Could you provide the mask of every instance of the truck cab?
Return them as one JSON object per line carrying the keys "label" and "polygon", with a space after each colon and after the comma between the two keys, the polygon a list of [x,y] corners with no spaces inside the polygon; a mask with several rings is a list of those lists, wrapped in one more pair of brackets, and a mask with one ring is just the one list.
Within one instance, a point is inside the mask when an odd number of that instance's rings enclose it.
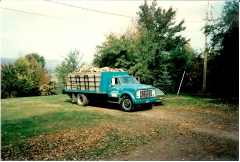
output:
{"label": "truck cab", "polygon": [[140,84],[136,79],[134,76],[124,75],[120,76],[113,76],[109,85],[108,90],[108,95],[109,99],[113,101],[117,101],[117,103],[121,105],[121,108],[125,111],[129,111],[133,110],[136,105],[138,105],[143,104],[149,108],[151,108],[153,103],[156,101],[155,91],[155,87],[154,87],[150,85]]}

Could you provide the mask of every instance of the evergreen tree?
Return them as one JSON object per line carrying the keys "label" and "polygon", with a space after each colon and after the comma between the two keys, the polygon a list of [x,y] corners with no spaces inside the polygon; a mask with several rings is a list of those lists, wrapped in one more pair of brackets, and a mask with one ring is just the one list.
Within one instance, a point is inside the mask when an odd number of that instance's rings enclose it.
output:
{"label": "evergreen tree", "polygon": [[171,76],[170,76],[168,71],[167,70],[166,66],[164,66],[164,68],[162,69],[165,69],[161,72],[162,74],[163,75],[159,75],[159,78],[157,82],[156,83],[156,87],[160,89],[165,93],[168,93],[173,91],[174,90],[174,86],[173,81],[171,78]]}

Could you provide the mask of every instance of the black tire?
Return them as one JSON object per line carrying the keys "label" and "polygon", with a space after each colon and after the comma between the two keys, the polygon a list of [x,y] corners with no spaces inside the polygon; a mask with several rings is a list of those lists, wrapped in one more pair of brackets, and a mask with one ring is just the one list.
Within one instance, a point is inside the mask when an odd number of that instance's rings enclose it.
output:
{"label": "black tire", "polygon": [[88,101],[87,97],[83,94],[80,94],[80,92],[77,96],[77,105],[82,106],[83,106],[87,105],[89,101]]}
{"label": "black tire", "polygon": [[121,106],[122,110],[127,111],[125,112],[129,112],[133,110],[134,109],[134,105],[130,97],[126,95],[124,95],[121,100]]}

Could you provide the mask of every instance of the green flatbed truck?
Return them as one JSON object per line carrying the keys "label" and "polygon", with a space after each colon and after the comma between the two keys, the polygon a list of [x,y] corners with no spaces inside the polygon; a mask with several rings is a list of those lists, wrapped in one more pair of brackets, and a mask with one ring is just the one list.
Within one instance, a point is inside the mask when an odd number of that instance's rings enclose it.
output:
{"label": "green flatbed truck", "polygon": [[140,84],[134,76],[127,75],[129,73],[125,71],[123,72],[87,72],[69,73],[67,76],[67,82],[63,90],[63,94],[68,94],[72,100],[73,103],[77,103],[77,105],[82,106],[88,105],[89,101],[99,100],[119,104],[122,109],[123,110],[128,112],[133,110],[137,105],[143,105],[150,109],[153,105],[156,100],[155,89],[152,85]]}

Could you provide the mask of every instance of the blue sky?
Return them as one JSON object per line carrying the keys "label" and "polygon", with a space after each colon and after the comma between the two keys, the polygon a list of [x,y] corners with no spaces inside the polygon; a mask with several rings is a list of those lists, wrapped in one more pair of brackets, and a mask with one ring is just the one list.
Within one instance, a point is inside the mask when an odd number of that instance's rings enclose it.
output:
{"label": "blue sky", "polygon": [[[84,54],[83,61],[87,62],[91,62],[94,56],[96,46],[101,44],[105,39],[105,35],[111,32],[119,33],[125,30],[130,23],[132,19],[131,17],[137,17],[137,13],[139,10],[139,6],[143,4],[145,0],[126,1],[92,0],[88,1],[80,0],[73,0],[65,1],[63,0],[50,2],[42,0],[23,0],[19,1],[15,0],[1,1],[1,58],[13,58],[30,53],[37,53],[47,59],[53,59],[62,60],[62,56],[65,56],[70,50],[77,49],[81,51]],[[204,26],[207,9],[207,5],[208,1],[157,1],[158,6],[167,9],[171,6],[177,11],[175,20],[178,21],[185,20],[186,31],[181,33],[186,39],[191,39],[190,44],[194,49],[203,50],[205,38],[204,35],[200,29]],[[224,1],[210,1],[210,10],[214,18],[220,17]],[[130,17],[117,16],[83,9],[79,8],[79,7],[116,14],[130,16]],[[67,5],[58,4],[53,2],[59,2]],[[74,7],[70,7],[66,5],[76,6]],[[151,4],[152,0],[147,2]]]}

